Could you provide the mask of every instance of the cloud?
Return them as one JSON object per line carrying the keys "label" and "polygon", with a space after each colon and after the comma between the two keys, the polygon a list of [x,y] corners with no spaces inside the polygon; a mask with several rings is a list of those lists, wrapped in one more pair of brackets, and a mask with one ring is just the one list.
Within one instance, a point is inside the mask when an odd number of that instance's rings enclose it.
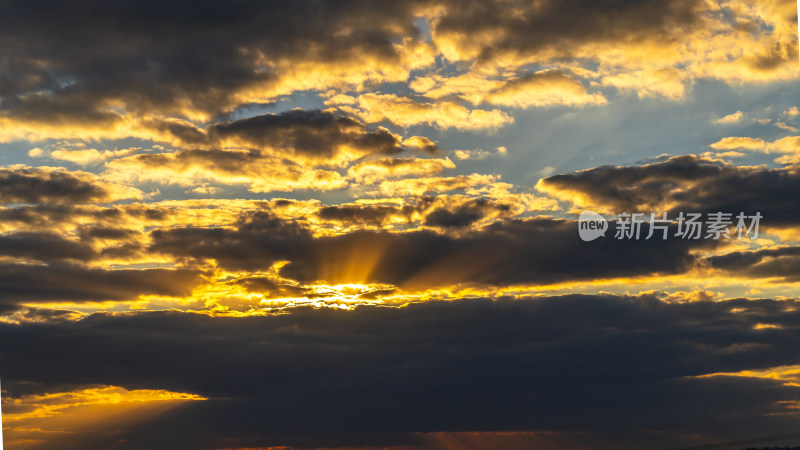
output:
{"label": "cloud", "polygon": [[447,169],[456,169],[455,165],[449,158],[437,159],[407,158],[390,158],[363,162],[350,167],[348,170],[348,177],[352,178],[355,182],[362,184],[373,184],[387,179],[409,177],[428,177],[439,174]]}
{"label": "cloud", "polygon": [[[351,106],[355,97],[368,120],[388,120],[401,126],[425,123],[447,128],[492,130],[511,122],[511,117],[498,110],[470,109],[436,91],[437,57],[453,62],[474,81],[461,97],[473,103],[488,91],[497,104],[522,107],[558,104],[576,105],[604,103],[602,93],[588,93],[584,86],[611,86],[643,96],[684,97],[687,86],[699,79],[717,79],[733,84],[791,79],[796,74],[796,7],[786,0],[756,4],[740,0],[712,3],[695,0],[669,0],[651,4],[617,1],[600,4],[583,0],[529,2],[498,0],[481,4],[450,0],[422,4],[414,1],[396,1],[390,6],[365,4],[349,0],[321,6],[309,0],[285,4],[264,4],[248,1],[229,6],[205,0],[173,9],[149,0],[139,9],[122,6],[111,8],[88,1],[67,8],[53,1],[35,8],[21,3],[4,5],[0,15],[7,55],[0,64],[0,70],[7,75],[0,84],[0,141],[27,140],[148,138],[147,121],[169,120],[208,124],[247,106],[271,104],[300,91],[322,94],[335,104]],[[386,94],[363,94],[364,90],[391,83],[406,83],[413,72],[429,71],[411,82],[410,87],[438,100],[431,102]],[[51,16],[68,17],[62,23],[52,24]],[[533,63],[545,70],[531,73]],[[463,73],[443,77],[459,80]],[[319,11],[311,18],[307,11]]]}
{"label": "cloud", "polygon": [[111,161],[106,177],[124,182],[157,182],[187,186],[193,186],[205,182],[219,183],[225,185],[244,184],[251,192],[289,191],[307,189],[324,191],[346,187],[347,183],[337,171],[318,169],[309,169],[299,165],[252,150],[245,151],[235,150],[183,150],[174,153],[146,154]]}
{"label": "cloud", "polygon": [[80,205],[23,205],[0,208],[0,228],[7,238],[29,236],[26,242],[34,243],[36,238],[64,240],[67,244],[76,243],[90,245],[95,252],[91,259],[103,259],[110,252],[127,248],[135,252],[142,250],[147,241],[146,231],[173,226],[226,227],[235,226],[241,215],[251,215],[259,212],[272,214],[282,220],[300,222],[314,234],[338,234],[376,225],[400,229],[409,229],[421,226],[427,214],[436,209],[452,210],[474,202],[486,202],[487,211],[495,211],[484,216],[483,225],[500,218],[516,216],[532,211],[551,211],[557,209],[557,204],[550,199],[523,193],[514,193],[499,190],[473,195],[460,194],[398,198],[361,199],[351,202],[324,204],[317,200],[274,199],[270,201],[218,199],[192,200],[123,204],[108,206]]}
{"label": "cloud", "polygon": [[[798,299],[727,298],[720,291],[791,295],[800,269],[797,248],[770,239],[798,232],[798,137],[767,125],[773,136],[720,138],[701,156],[662,157],[633,166],[605,166],[557,176],[554,167],[574,165],[581,155],[552,146],[543,154],[526,154],[525,139],[553,143],[579,128],[588,133],[617,116],[598,114],[605,105],[657,115],[664,100],[698,99],[671,108],[696,110],[721,91],[742,90],[742,104],[753,104],[746,84],[797,79],[796,6],[785,0],[754,2],[742,0],[571,0],[297,1],[60,2],[7,1],[0,4],[0,137],[11,157],[89,167],[78,172],[54,167],[0,166],[0,333],[4,397],[18,407],[12,413],[41,415],[81,426],[78,435],[61,435],[53,422],[26,422],[16,415],[17,437],[45,448],[83,448],[103,442],[115,447],[146,447],[165,443],[226,448],[385,446],[465,439],[487,447],[501,446],[497,432],[514,435],[501,444],[520,449],[556,435],[597,437],[610,448],[677,447],[729,439],[730,430],[791,430],[800,395],[785,368],[797,363]],[[765,235],[758,241],[580,239],[566,203],[616,212],[762,212]],[[119,421],[102,421],[115,400],[153,405],[175,397],[184,404],[146,422],[138,410]],[[787,167],[735,166],[719,159],[743,155],[739,148],[772,154]],[[772,124],[790,131],[798,108],[778,104]],[[665,293],[546,296],[546,292],[624,292],[675,288]],[[551,126],[526,127],[518,121],[539,121],[555,112]],[[593,147],[604,153],[614,143],[599,135]],[[718,122],[742,123],[739,110]],[[542,196],[524,184],[539,177]],[[697,123],[708,129],[710,114],[700,112]],[[773,369],[786,375],[770,381]]]}
{"label": "cloud", "polygon": [[27,448],[43,446],[52,446],[51,439],[56,436],[55,442],[69,441],[86,443],[88,437],[96,433],[98,428],[108,429],[120,426],[127,426],[150,419],[187,402],[207,400],[205,398],[191,394],[148,389],[128,390],[112,385],[79,389],[69,392],[51,392],[43,394],[30,394],[15,398],[4,398],[3,402],[6,445],[16,448]]}
{"label": "cloud", "polygon": [[712,78],[734,83],[793,78],[796,67],[796,6],[787,0],[756,5],[737,0],[715,4],[699,1],[677,0],[646,4],[625,1],[598,3],[578,0],[566,2],[544,1],[533,4],[518,1],[463,4],[439,13],[432,21],[432,39],[450,61],[476,61],[484,71],[517,69],[528,64],[575,66],[581,72],[601,79],[603,84],[637,92],[639,96],[660,95],[674,99],[683,97],[686,85],[696,78]]}
{"label": "cloud", "polygon": [[710,146],[716,150],[731,150],[736,149],[759,150],[763,150],[766,146],[764,139],[745,137],[725,137],[718,141],[710,145]]}
{"label": "cloud", "polygon": [[21,232],[17,233],[0,235],[0,256],[17,258],[21,258],[29,262],[33,260],[44,261],[58,261],[63,260],[86,261],[93,259],[97,256],[93,248],[82,243],[67,239],[55,233],[39,232]]}
{"label": "cloud", "polygon": [[511,209],[511,205],[506,204],[489,202],[487,199],[478,198],[450,208],[443,207],[437,208],[432,211],[426,216],[425,223],[427,225],[445,228],[462,228],[467,227],[479,221],[488,215],[499,216],[512,216]]}
{"label": "cloud", "polygon": [[626,2],[616,2],[596,5],[580,1],[565,3],[547,1],[534,5],[526,5],[521,2],[513,2],[503,9],[494,3],[464,5],[443,15],[434,22],[433,37],[449,60],[475,59],[488,60],[506,57],[514,53],[523,60],[537,54],[541,56],[545,55],[572,56],[570,49],[578,49],[591,43],[620,43],[637,39],[645,45],[657,40],[670,42],[684,29],[693,25],[697,19],[697,2],[670,1],[647,6]]}
{"label": "cloud", "polygon": [[42,158],[47,157],[54,160],[68,161],[83,166],[99,164],[114,158],[131,155],[141,150],[141,148],[135,147],[119,150],[99,150],[92,148],[87,148],[86,144],[81,142],[76,142],[65,145],[55,146],[55,148],[50,148],[46,151],[38,147],[31,149],[27,154],[33,158]]}
{"label": "cloud", "polygon": [[[7,263],[0,265],[0,288],[4,293],[1,303],[6,306],[29,302],[40,303],[77,302],[129,301],[137,300],[140,295],[185,296],[189,294],[192,288],[199,284],[201,272],[193,269],[109,269],[88,267],[81,264],[54,262],[48,265],[20,264],[11,264]],[[50,255],[47,259],[58,259]]]}
{"label": "cloud", "polygon": [[267,114],[209,126],[207,133],[209,143],[216,146],[272,149],[295,156],[326,160],[335,160],[338,153],[351,152],[355,153],[353,159],[368,154],[390,154],[398,152],[401,148],[397,137],[385,129],[369,130],[361,123],[349,117],[338,117],[328,112],[295,109],[281,114]]}
{"label": "cloud", "polygon": [[[744,377],[758,379],[764,379],[784,381],[786,386],[800,386],[800,377],[797,376],[800,374],[800,366],[794,365],[789,366],[783,366],[771,368],[764,370],[747,370],[736,372],[725,372],[708,374],[699,376],[698,378],[721,377]],[[770,327],[763,324],[756,324],[755,328],[760,329],[777,328],[776,326]]]}
{"label": "cloud", "polygon": [[743,111],[737,111],[737,112],[730,114],[716,120],[716,123],[721,124],[728,124],[735,123],[741,120],[743,116]]}
{"label": "cloud", "polygon": [[106,205],[58,203],[30,204],[0,207],[0,228],[5,232],[57,232],[67,235],[75,236],[84,234],[89,228],[114,228],[143,230],[148,226],[157,226],[172,222],[177,223],[187,222],[204,223],[214,222],[223,218],[227,214],[236,215],[235,202],[231,202],[231,211],[225,212],[213,209],[213,205],[205,204],[207,208],[204,212],[198,204],[185,203],[179,209],[174,202],[161,203],[137,203]]}
{"label": "cloud", "polygon": [[488,110],[478,109],[469,109],[456,102],[448,101],[425,102],[392,94],[379,94],[370,93],[361,95],[358,99],[360,110],[359,114],[366,121],[372,123],[386,120],[403,127],[425,124],[442,128],[454,128],[464,130],[495,130],[514,121],[512,117],[497,109]]}
{"label": "cloud", "polygon": [[412,136],[403,141],[403,145],[413,148],[419,149],[431,154],[434,154],[439,149],[435,142],[426,137],[422,136]]}
{"label": "cloud", "polygon": [[[7,369],[4,375],[4,398],[26,399],[25,406],[48,393],[55,406],[85,399],[86,385],[125,398],[143,390],[177,393],[186,392],[209,400],[193,402],[146,422],[119,422],[111,438],[133,442],[223,442],[229,446],[311,446],[315,447],[416,445],[418,429],[454,432],[483,430],[554,431],[601,434],[611,448],[642,448],[655,439],[670,447],[731,439],[730,429],[747,426],[772,434],[783,434],[793,426],[774,413],[786,412],[785,402],[797,399],[798,389],[779,380],[748,377],[697,376],[751,371],[757,373],[796,363],[791,353],[799,318],[796,300],[740,299],[671,303],[656,293],[641,296],[585,295],[530,298],[477,299],[412,304],[402,308],[360,307],[352,311],[306,308],[264,317],[228,318],[171,312],[144,312],[129,314],[95,314],[75,323],[0,324],[0,346]],[[55,439],[46,445],[61,450],[85,447],[87,443]],[[85,439],[107,439],[106,428],[77,437]],[[756,323],[773,323],[786,328],[755,330]]]}
{"label": "cloud", "polygon": [[96,175],[85,172],[75,171],[68,171],[62,168],[46,167],[31,167],[17,165],[13,166],[0,167],[0,203],[77,203],[108,202],[121,199],[140,198],[143,193],[137,189],[101,181]]}
{"label": "cloud", "polygon": [[786,165],[791,165],[800,164],[800,136],[787,136],[771,142],[759,138],[741,137],[726,137],[715,143],[711,144],[711,147],[717,150],[740,149],[744,149],[769,154],[785,154],[774,161]]}
{"label": "cloud", "polygon": [[373,227],[407,229],[422,225],[445,228],[461,228],[474,225],[485,225],[506,218],[513,217],[528,211],[529,205],[522,202],[514,202],[514,197],[495,199],[455,195],[451,196],[444,195],[440,196],[424,196],[402,203],[396,202],[354,203],[319,207],[315,214],[322,224],[334,223],[339,231],[345,226],[347,232]]}
{"label": "cloud", "polygon": [[[696,261],[695,250],[713,247],[717,241],[684,240],[678,241],[646,240],[636,241],[600,240],[588,245],[578,239],[576,222],[541,218],[500,221],[456,235],[442,234],[426,230],[403,232],[389,232],[382,230],[363,230],[337,235],[315,237],[309,229],[295,221],[284,221],[265,213],[243,217],[235,228],[174,227],[152,231],[150,251],[178,258],[211,259],[227,270],[266,270],[277,262],[288,261],[280,270],[280,275],[301,282],[323,281],[330,284],[355,283],[384,283],[411,289],[427,289],[461,284],[474,285],[551,284],[571,280],[592,280],[608,278],[683,273],[691,269]],[[448,207],[433,208],[426,216],[426,224],[447,229],[462,229],[487,215],[503,215],[504,205],[480,200],[472,200]],[[348,209],[328,210],[341,214]]]}
{"label": "cloud", "polygon": [[[408,149],[418,149],[433,154],[438,147],[430,139],[420,136],[412,136],[405,140],[383,128],[368,129],[366,125],[352,118],[335,115],[329,112],[294,109],[280,114],[270,114],[210,125],[204,130],[187,123],[161,122],[154,124],[171,136],[174,144],[188,148],[170,152],[140,154],[116,159],[108,163],[106,177],[130,183],[150,181],[191,186],[204,183],[217,183],[226,185],[245,184],[252,192],[289,191],[300,189],[331,190],[346,187],[349,182],[338,170],[366,157],[385,157],[379,162],[364,162],[350,168],[349,176],[362,183],[366,177],[373,181],[376,176],[396,171],[392,167],[401,168],[422,167],[433,164],[434,160],[390,159],[384,158]],[[456,167],[449,160],[439,162],[441,167]],[[438,171],[431,167],[422,173],[434,173]]]}
{"label": "cloud", "polygon": [[395,180],[385,180],[380,183],[379,188],[380,194],[387,196],[416,196],[437,193],[443,193],[451,191],[464,191],[469,193],[479,186],[492,184],[499,181],[500,177],[497,175],[486,175],[474,173],[467,175],[461,175],[449,177],[432,177],[410,178]]}
{"label": "cloud", "polygon": [[578,80],[564,71],[556,69],[549,69],[534,72],[506,73],[499,76],[479,71],[473,71],[451,76],[445,76],[435,73],[417,77],[408,84],[411,89],[429,98],[442,100],[456,96],[475,105],[489,104],[520,108],[537,107],[545,107],[557,105],[577,106],[606,104],[607,100],[602,93],[589,93],[587,88]]}
{"label": "cloud", "polygon": [[467,159],[479,160],[487,158],[493,156],[502,156],[507,154],[508,149],[504,146],[500,146],[493,150],[474,149],[472,150],[454,150],[453,152],[455,157],[459,160],[469,160]]}
{"label": "cloud", "polygon": [[[369,82],[402,81],[414,67],[432,62],[432,51],[415,37],[419,34],[413,22],[417,9],[412,1],[379,7],[351,2],[339,2],[316,9],[320,14],[310,17],[307,11],[320,5],[307,1],[279,5],[250,2],[226,6],[214,1],[185,2],[170,9],[155,1],[132,8],[124,5],[108,8],[101,3],[85,2],[67,7],[54,1],[34,7],[21,3],[4,4],[0,26],[13,58],[4,58],[0,70],[7,75],[0,87],[4,100],[0,119],[66,126],[71,122],[99,129],[114,126],[124,121],[117,112],[143,117],[155,112],[161,115],[207,120],[240,104],[268,102],[293,91],[362,85]],[[54,24],[51,17],[66,18]]]}
{"label": "cloud", "polygon": [[557,198],[569,201],[576,206],[591,208],[596,207],[613,213],[628,212],[719,212],[755,214],[758,210],[764,218],[762,224],[780,228],[797,226],[800,221],[800,217],[792,206],[795,194],[800,188],[800,176],[794,168],[771,169],[757,166],[735,166],[716,160],[703,159],[693,155],[673,157],[659,162],[637,166],[603,166],[568,174],[555,175],[538,181],[537,188]]}
{"label": "cloud", "polygon": [[708,257],[707,260],[711,267],[737,276],[742,276],[750,278],[769,278],[791,283],[800,281],[800,247],[780,247],[773,248],[734,252]]}
{"label": "cloud", "polygon": [[573,78],[559,71],[552,70],[526,74],[518,78],[509,80],[504,84],[492,90],[484,97],[484,101],[493,104],[525,108],[532,106],[570,105],[605,104],[607,99],[601,94],[589,94],[585,86]]}
{"label": "cloud", "polygon": [[797,132],[800,131],[800,129],[797,128],[787,124],[783,122],[775,122],[773,125],[774,127],[785,130],[793,132]]}
{"label": "cloud", "polygon": [[632,92],[636,93],[639,98],[652,97],[661,97],[672,100],[679,100],[685,97],[688,75],[675,68],[660,68],[656,69],[625,71],[603,75],[601,83],[606,86],[613,86],[623,93]]}
{"label": "cloud", "polygon": [[389,225],[393,220],[401,220],[410,221],[417,208],[411,205],[397,206],[393,205],[347,204],[345,205],[337,205],[325,206],[319,209],[315,214],[321,221],[328,222],[333,222],[340,226],[367,225],[384,227]]}
{"label": "cloud", "polygon": [[318,110],[305,110],[297,108],[277,114],[264,114],[226,122],[213,123],[204,128],[186,121],[172,120],[154,120],[144,123],[148,127],[158,132],[162,139],[180,147],[191,149],[218,149],[233,148],[262,150],[274,155],[334,163],[344,157],[355,159],[366,154],[392,154],[401,150],[400,138],[382,127],[371,131],[362,123],[353,118]]}

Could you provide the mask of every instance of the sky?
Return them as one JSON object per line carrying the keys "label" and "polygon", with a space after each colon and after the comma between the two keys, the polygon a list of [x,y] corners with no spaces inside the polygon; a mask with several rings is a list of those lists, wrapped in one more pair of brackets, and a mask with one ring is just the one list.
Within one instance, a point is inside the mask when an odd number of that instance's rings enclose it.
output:
{"label": "sky", "polygon": [[[165,448],[613,449],[678,448],[788,435],[800,427],[800,80],[797,2],[781,0],[405,0],[73,1],[0,1],[0,373],[6,449]],[[602,235],[586,235],[586,212],[599,219]],[[701,221],[697,237],[684,233],[692,213]],[[796,435],[775,444],[800,444]]]}

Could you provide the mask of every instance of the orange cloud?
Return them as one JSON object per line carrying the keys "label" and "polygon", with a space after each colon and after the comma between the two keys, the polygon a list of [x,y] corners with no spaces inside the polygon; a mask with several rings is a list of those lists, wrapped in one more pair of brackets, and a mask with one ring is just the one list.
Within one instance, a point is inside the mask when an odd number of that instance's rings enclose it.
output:
{"label": "orange cloud", "polygon": [[61,167],[40,166],[35,168],[23,165],[0,167],[0,203],[88,203],[97,202],[101,203],[127,199],[140,199],[144,197],[143,191],[123,184],[109,182],[94,174],[81,171],[69,171]]}
{"label": "orange cloud", "polygon": [[394,94],[374,94],[370,93],[359,96],[358,100],[359,108],[358,114],[367,122],[379,122],[383,120],[387,120],[397,125],[405,127],[421,124],[426,124],[443,128],[453,128],[467,130],[494,130],[513,122],[513,118],[498,109],[489,110],[477,109],[469,109],[457,103],[450,101],[442,101],[432,102],[416,101],[410,98],[398,96]]}
{"label": "orange cloud", "polygon": [[726,124],[735,123],[741,120],[743,116],[743,111],[736,111],[736,112],[725,116],[716,120],[716,123],[721,124]]}
{"label": "orange cloud", "polygon": [[477,186],[491,184],[500,179],[499,175],[483,175],[475,173],[476,174],[453,176],[455,177],[439,177],[413,178],[398,180],[386,180],[381,182],[379,186],[380,193],[387,196],[416,196],[423,195],[427,193],[441,193],[456,190],[463,190],[468,191]]}
{"label": "orange cloud", "polygon": [[771,142],[758,138],[744,137],[726,137],[712,144],[711,147],[717,150],[723,150],[742,149],[759,152],[767,154],[782,154],[786,155],[775,159],[776,162],[787,165],[800,164],[800,136],[787,136]]}
{"label": "orange cloud", "polygon": [[790,366],[781,366],[764,369],[746,370],[735,372],[720,372],[700,375],[693,378],[731,377],[739,377],[763,379],[776,380],[787,386],[800,387],[800,366],[796,365]]}
{"label": "orange cloud", "polygon": [[494,104],[524,108],[535,106],[539,107],[555,105],[564,105],[571,106],[593,104],[597,105],[607,103],[605,97],[599,93],[590,94],[585,86],[573,78],[558,70],[546,70],[511,79],[486,94],[482,101]]}
{"label": "orange cloud", "polygon": [[391,178],[399,178],[411,176],[418,177],[423,177],[435,175],[440,173],[446,169],[455,169],[455,165],[449,158],[437,159],[405,158],[392,158],[364,162],[353,166],[348,169],[348,176],[358,183],[367,185],[376,183]]}
{"label": "orange cloud", "polygon": [[7,397],[3,399],[3,420],[5,444],[17,448],[34,448],[51,442],[66,439],[88,442],[107,439],[111,443],[115,442],[113,430],[123,429],[134,425],[192,401],[208,400],[199,395],[161,390],[130,390],[114,386],[102,386],[80,389],[69,392],[60,392],[28,395],[14,398]]}

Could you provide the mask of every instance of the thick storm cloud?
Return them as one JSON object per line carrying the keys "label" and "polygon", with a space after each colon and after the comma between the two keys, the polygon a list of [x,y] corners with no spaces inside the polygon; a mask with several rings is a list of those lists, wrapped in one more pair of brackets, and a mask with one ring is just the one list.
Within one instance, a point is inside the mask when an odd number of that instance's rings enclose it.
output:
{"label": "thick storm cloud", "polygon": [[[382,231],[358,231],[338,236],[313,237],[311,232],[298,223],[280,220],[266,212],[243,218],[236,229],[186,227],[154,230],[150,252],[197,259],[212,258],[225,268],[245,270],[265,269],[277,261],[290,261],[281,273],[296,280],[311,281],[333,277],[325,281],[352,282],[369,281],[425,288],[461,283],[490,284],[531,283],[551,283],[573,280],[585,280],[655,274],[676,274],[690,270],[696,258],[691,251],[716,245],[716,241],[688,240],[623,240],[603,239],[587,243],[579,239],[576,221],[545,219],[508,220],[459,235],[451,235],[428,231],[393,233]],[[374,259],[368,280],[338,279],[336,265],[344,274],[348,262],[358,265]],[[645,236],[648,229],[646,224],[642,229]]]}
{"label": "thick storm cloud", "polygon": [[[198,448],[214,447],[203,442],[225,442],[229,445],[388,445],[414,442],[413,432],[488,430],[556,430],[602,434],[613,443],[604,448],[637,448],[687,443],[698,433],[710,438],[744,424],[779,433],[791,429],[792,418],[772,417],[771,424],[764,414],[786,411],[779,401],[798,400],[798,389],[774,380],[730,377],[688,378],[714,373],[761,369],[792,364],[799,316],[793,302],[744,299],[675,303],[650,295],[636,297],[576,295],[557,297],[419,303],[402,308],[361,307],[351,311],[299,308],[288,314],[242,318],[216,318],[193,314],[157,312],[128,315],[96,314],[75,323],[61,321],[0,326],[2,352],[10,396],[73,385],[107,384],[129,388],[158,388],[195,393],[210,398],[116,434],[96,434],[93,439],[132,440],[118,448],[136,448],[136,442],[195,442]],[[80,448],[80,435],[76,441],[48,441],[47,448]],[[649,435],[635,437],[630,429],[652,429]],[[785,328],[760,330],[754,327],[763,322]]]}

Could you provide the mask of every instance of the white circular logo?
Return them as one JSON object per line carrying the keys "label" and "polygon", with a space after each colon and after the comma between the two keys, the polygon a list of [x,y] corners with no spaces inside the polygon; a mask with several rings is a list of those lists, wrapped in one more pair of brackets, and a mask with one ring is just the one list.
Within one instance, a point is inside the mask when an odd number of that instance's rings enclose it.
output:
{"label": "white circular logo", "polygon": [[590,210],[584,210],[579,217],[579,236],[584,241],[592,241],[602,236],[605,237],[605,234],[608,229],[608,222],[601,215]]}

